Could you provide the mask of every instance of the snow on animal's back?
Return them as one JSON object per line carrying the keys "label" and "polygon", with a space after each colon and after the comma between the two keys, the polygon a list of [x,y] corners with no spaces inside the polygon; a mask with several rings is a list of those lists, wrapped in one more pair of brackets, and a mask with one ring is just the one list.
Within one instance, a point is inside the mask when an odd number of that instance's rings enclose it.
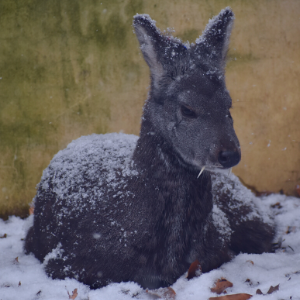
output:
{"label": "snow on animal's back", "polygon": [[122,194],[126,189],[127,177],[131,178],[138,175],[132,162],[132,157],[138,137],[138,136],[119,133],[101,134],[95,134],[81,137],[71,142],[65,149],[60,151],[55,155],[47,169],[44,170],[42,178],[39,187],[43,189],[38,191],[37,197],[42,193],[46,193],[49,191],[55,195],[55,204],[60,204],[63,200],[65,206],[82,211],[84,207],[95,208],[99,205],[99,201],[108,201],[107,195],[114,197],[122,198]]}

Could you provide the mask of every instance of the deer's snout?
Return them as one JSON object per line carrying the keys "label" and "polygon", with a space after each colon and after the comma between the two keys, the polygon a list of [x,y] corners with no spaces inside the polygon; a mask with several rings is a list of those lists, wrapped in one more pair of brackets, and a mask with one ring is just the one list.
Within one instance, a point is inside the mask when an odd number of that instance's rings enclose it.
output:
{"label": "deer's snout", "polygon": [[225,168],[230,168],[238,164],[241,158],[241,155],[239,151],[220,151],[218,156],[218,160],[221,165]]}

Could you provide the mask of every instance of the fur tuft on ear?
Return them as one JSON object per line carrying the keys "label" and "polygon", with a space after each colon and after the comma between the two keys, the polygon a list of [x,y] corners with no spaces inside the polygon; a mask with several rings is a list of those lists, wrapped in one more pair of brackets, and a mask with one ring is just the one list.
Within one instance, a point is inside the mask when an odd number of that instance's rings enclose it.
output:
{"label": "fur tuft on ear", "polygon": [[211,19],[207,25],[203,33],[196,41],[195,51],[199,53],[206,54],[206,58],[212,63],[216,63],[223,68],[225,67],[225,61],[226,55],[228,48],[230,36],[234,20],[234,15],[231,9],[228,7],[221,11],[218,15]]}

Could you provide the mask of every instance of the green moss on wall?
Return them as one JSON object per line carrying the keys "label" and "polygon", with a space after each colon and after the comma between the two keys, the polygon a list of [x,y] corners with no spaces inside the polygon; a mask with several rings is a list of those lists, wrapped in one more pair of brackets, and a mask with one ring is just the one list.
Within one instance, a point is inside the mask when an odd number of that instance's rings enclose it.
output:
{"label": "green moss on wall", "polygon": [[[23,215],[27,214],[28,205],[35,193],[35,186],[39,181],[42,171],[56,152],[73,139],[85,134],[107,132],[110,118],[110,102],[111,86],[108,85],[114,77],[114,85],[119,86],[120,76],[115,76],[115,72],[127,73],[130,68],[131,72],[139,72],[137,65],[128,57],[125,63],[120,53],[125,52],[128,44],[128,25],[132,22],[126,19],[117,8],[123,1],[75,1],[71,0],[57,1],[13,1],[5,0],[0,2],[0,25],[2,29],[0,35],[1,46],[0,51],[0,141],[0,216],[15,213]],[[128,14],[140,8],[142,2],[130,1],[125,9]]]}

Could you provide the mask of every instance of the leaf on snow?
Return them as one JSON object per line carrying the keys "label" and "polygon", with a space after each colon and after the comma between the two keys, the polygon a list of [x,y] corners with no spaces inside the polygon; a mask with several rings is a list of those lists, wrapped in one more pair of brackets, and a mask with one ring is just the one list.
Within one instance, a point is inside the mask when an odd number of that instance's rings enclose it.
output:
{"label": "leaf on snow", "polygon": [[210,297],[209,300],[246,300],[251,298],[252,296],[253,295],[242,293],[238,293],[240,294],[234,294],[222,296],[216,297]]}
{"label": "leaf on snow", "polygon": [[259,289],[257,289],[256,294],[263,295],[272,294],[274,292],[279,290],[279,283],[278,285],[274,287],[272,286],[271,285],[267,293],[268,294],[263,294],[261,290]]}
{"label": "leaf on snow", "polygon": [[215,283],[215,285],[212,289],[211,287],[211,291],[215,293],[220,294],[224,291],[227,289],[225,288],[231,287],[234,285],[231,282],[224,278],[220,278],[222,279],[218,279]]}
{"label": "leaf on snow", "polygon": [[296,232],[296,226],[288,226],[286,233],[287,234],[291,233],[292,232]]}
{"label": "leaf on snow", "polygon": [[166,287],[168,288],[161,288],[153,290],[146,290],[147,293],[158,298],[171,299],[175,299],[176,297],[176,292],[170,287]]}
{"label": "leaf on snow", "polygon": [[280,203],[281,202],[278,202],[270,206],[273,208],[276,208],[281,209],[282,207]]}
{"label": "leaf on snow", "polygon": [[33,215],[34,213],[34,208],[32,205],[29,209],[29,215]]}
{"label": "leaf on snow", "polygon": [[190,266],[188,270],[187,279],[189,280],[195,277],[199,277],[201,275],[202,271],[201,265],[200,264],[198,260],[195,260]]}
{"label": "leaf on snow", "polygon": [[267,293],[268,294],[272,294],[274,292],[279,290],[279,283],[278,285],[274,287],[272,286],[270,287]]}
{"label": "leaf on snow", "polygon": [[67,292],[69,296],[69,300],[70,299],[74,300],[78,295],[77,288],[75,288],[72,293],[72,294],[71,296],[67,290]]}
{"label": "leaf on snow", "polygon": [[0,236],[0,238],[7,238],[7,234],[6,233],[2,236]]}

